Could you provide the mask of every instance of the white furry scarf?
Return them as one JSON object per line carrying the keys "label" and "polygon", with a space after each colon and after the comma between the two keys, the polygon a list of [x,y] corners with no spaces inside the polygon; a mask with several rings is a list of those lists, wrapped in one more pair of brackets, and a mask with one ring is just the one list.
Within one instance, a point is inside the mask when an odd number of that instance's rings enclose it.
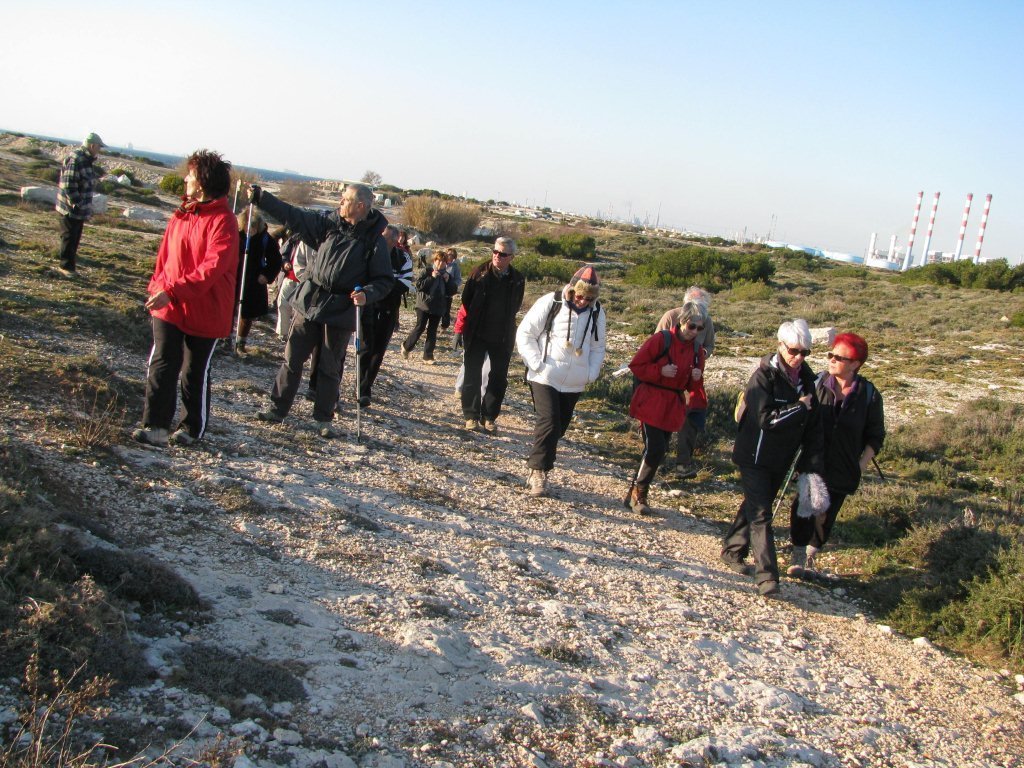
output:
{"label": "white furry scarf", "polygon": [[797,512],[799,517],[808,518],[825,513],[830,505],[830,497],[823,477],[815,473],[801,473],[798,480],[799,500]]}

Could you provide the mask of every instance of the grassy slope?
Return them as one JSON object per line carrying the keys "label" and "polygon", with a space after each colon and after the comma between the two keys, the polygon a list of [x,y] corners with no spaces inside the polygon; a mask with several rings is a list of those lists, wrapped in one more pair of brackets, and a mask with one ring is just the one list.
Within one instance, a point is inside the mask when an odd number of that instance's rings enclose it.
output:
{"label": "grassy slope", "polygon": [[[1014,620],[992,607],[978,614],[947,609],[967,593],[966,580],[996,568],[977,591],[1001,578],[1019,579],[1021,558],[1011,543],[1021,530],[1019,487],[1022,447],[1019,373],[1024,352],[1021,332],[1000,319],[1024,310],[1024,296],[940,287],[905,287],[890,276],[828,265],[816,273],[780,267],[767,298],[744,302],[728,292],[716,295],[712,313],[720,330],[717,353],[708,367],[713,416],[704,453],[705,471],[687,486],[670,481],[660,490],[682,489],[682,503],[695,514],[718,520],[732,517],[739,497],[729,456],[732,438],[731,403],[757,356],[771,349],[774,330],[782,320],[802,315],[813,325],[834,325],[863,333],[872,344],[872,359],[864,370],[885,395],[891,441],[881,460],[891,480],[885,486],[872,478],[847,504],[826,561],[900,627],[944,637],[946,643],[976,654],[1012,655],[1020,666],[1021,644],[1013,645]],[[66,282],[55,273],[56,217],[49,208],[17,202],[11,191],[32,181],[28,158],[0,152],[0,375],[8,385],[0,393],[0,407],[38,421],[41,438],[88,457],[94,448],[118,439],[122,415],[141,411],[142,378],[121,379],[107,361],[73,353],[72,339],[98,335],[118,342],[130,357],[140,359],[150,340],[141,301],[161,231],[126,225],[113,214],[88,223],[79,256],[88,284]],[[679,291],[630,287],[621,282],[621,265],[653,245],[631,234],[597,232],[605,282],[602,302],[609,312],[609,369],[625,362],[665,308],[679,304]],[[579,414],[592,439],[627,469],[634,463],[639,444],[624,415],[629,380],[604,378],[581,403]],[[3,463],[3,509],[21,509],[44,480],[33,476],[29,458],[19,453]],[[41,328],[56,329],[70,340],[67,349],[33,341]],[[981,518],[981,525],[966,531],[948,525],[968,505]],[[531,284],[527,302],[559,285],[555,279]],[[981,601],[997,607],[1015,594],[1010,587]],[[485,259],[487,245],[466,242],[459,247]],[[53,502],[72,511],[75,502],[54,493]],[[46,414],[36,412],[41,399],[51,404]],[[992,627],[1005,619],[1001,636]],[[995,400],[976,405],[986,395]],[[811,362],[821,367],[820,353]]]}

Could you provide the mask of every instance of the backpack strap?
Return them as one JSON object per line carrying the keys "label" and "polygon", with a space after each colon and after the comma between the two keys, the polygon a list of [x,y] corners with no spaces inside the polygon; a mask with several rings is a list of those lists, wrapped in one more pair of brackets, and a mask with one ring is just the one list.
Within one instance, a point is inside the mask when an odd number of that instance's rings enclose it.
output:
{"label": "backpack strap", "polygon": [[546,360],[549,347],[551,329],[553,325],[553,320],[562,306],[562,302],[560,298],[553,298],[552,304],[549,310],[546,318],[544,327],[545,337],[544,350],[542,360]]}

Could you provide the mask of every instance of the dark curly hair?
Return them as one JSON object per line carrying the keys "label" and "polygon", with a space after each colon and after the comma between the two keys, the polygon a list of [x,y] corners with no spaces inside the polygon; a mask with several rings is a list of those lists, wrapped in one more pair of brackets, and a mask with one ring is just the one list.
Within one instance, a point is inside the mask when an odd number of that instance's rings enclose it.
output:
{"label": "dark curly hair", "polygon": [[230,187],[230,178],[231,164],[223,159],[218,152],[202,149],[194,152],[189,156],[186,162],[187,167],[194,170],[198,181],[207,198],[214,199],[227,195]]}

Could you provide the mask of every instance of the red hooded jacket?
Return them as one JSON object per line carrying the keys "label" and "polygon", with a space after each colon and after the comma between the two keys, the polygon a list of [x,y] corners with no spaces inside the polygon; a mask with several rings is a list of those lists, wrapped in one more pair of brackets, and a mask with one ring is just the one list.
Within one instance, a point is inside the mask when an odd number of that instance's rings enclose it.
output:
{"label": "red hooded jacket", "polygon": [[155,317],[174,325],[186,334],[204,338],[223,338],[230,335],[235,306],[235,290],[238,268],[239,236],[236,221],[226,197],[196,204],[191,210],[178,209],[169,223],[158,251],[154,272],[148,287],[150,296],[163,289],[172,298],[168,305],[151,313]]}
{"label": "red hooded jacket", "polygon": [[[629,415],[646,424],[670,432],[676,432],[682,427],[686,416],[685,392],[696,387],[698,383],[691,379],[691,372],[695,366],[703,370],[703,360],[695,360],[695,343],[681,341],[677,325],[672,330],[670,347],[666,356],[664,353],[663,333],[659,331],[647,339],[634,356],[629,367],[639,381],[631,401]],[[661,375],[661,367],[673,362],[677,367],[676,377],[668,378]]]}

